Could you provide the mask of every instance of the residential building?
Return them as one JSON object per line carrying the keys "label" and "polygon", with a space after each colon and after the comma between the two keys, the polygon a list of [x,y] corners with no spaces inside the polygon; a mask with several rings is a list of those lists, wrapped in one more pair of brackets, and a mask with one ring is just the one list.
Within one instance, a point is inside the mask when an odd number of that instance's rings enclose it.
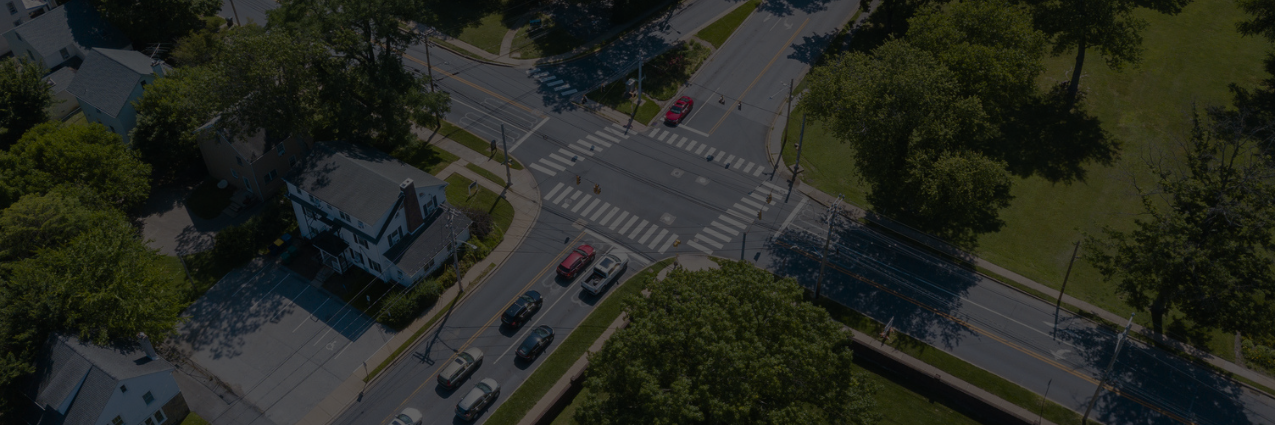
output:
{"label": "residential building", "polygon": [[78,99],[67,90],[70,85],[73,81],[80,64],[80,60],[76,59],[65,64],[61,67],[45,76],[45,81],[49,84],[55,100],[55,104],[47,108],[50,118],[56,120],[61,120],[75,111],[79,109]]}
{"label": "residential building", "polygon": [[409,285],[437,269],[453,251],[453,246],[468,239],[470,220],[446,203],[446,183],[436,177],[373,149],[342,142],[317,142],[313,150],[285,179],[302,236],[310,240],[320,250],[324,264],[341,274],[353,264],[386,281]]}
{"label": "residential building", "polygon": [[[24,57],[41,64],[47,70],[53,70],[73,59],[85,59],[89,49],[131,49],[130,41],[120,32],[104,20],[87,0],[72,0],[59,7],[54,8],[4,33],[3,37],[16,57]],[[0,0],[5,2],[26,0]]]}
{"label": "residential building", "polygon": [[144,335],[139,334],[138,341],[117,341],[108,346],[98,346],[67,335],[53,335],[49,338],[27,392],[36,405],[36,412],[27,418],[27,423],[43,425],[155,425],[180,423],[188,413],[189,409],[173,375],[174,369],[172,365],[158,356]]}
{"label": "residential building", "polygon": [[213,178],[226,181],[230,184],[253,194],[261,199],[267,199],[284,186],[283,179],[291,170],[313,147],[313,139],[305,136],[268,134],[265,130],[258,130],[253,134],[232,138],[216,127],[215,119],[197,130],[199,147],[209,173]]}
{"label": "residential building", "polygon": [[121,136],[125,143],[129,143],[129,133],[136,124],[137,114],[134,102],[142,96],[145,86],[164,74],[166,65],[161,61],[153,60],[148,56],[136,51],[98,48],[87,51],[83,62],[67,89],[70,94],[76,97],[80,108],[89,122],[100,123]]}
{"label": "residential building", "polygon": [[[40,16],[49,10],[50,5],[48,0],[1,0],[5,3],[5,8],[0,14],[4,18],[0,18],[0,34],[5,33],[27,22]],[[12,50],[7,39],[0,37],[0,55],[10,53]]]}

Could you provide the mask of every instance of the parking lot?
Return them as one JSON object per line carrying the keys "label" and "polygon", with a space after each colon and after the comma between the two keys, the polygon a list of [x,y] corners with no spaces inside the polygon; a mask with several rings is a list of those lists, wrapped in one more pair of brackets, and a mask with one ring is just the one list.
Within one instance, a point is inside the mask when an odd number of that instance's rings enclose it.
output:
{"label": "parking lot", "polygon": [[180,326],[175,345],[200,369],[213,375],[252,408],[199,412],[199,402],[190,403],[205,419],[218,424],[250,423],[253,410],[276,424],[294,424],[358,368],[364,367],[363,361],[393,337],[393,331],[379,324],[286,268],[271,263],[258,270],[243,268],[231,272],[183,313],[190,319]]}

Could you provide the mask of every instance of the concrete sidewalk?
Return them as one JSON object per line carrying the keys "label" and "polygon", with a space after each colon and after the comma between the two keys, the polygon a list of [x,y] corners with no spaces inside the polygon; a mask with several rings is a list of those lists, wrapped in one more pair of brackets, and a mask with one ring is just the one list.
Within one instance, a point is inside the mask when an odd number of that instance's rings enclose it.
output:
{"label": "concrete sidewalk", "polygon": [[[473,293],[477,285],[482,285],[492,273],[488,270],[497,268],[516,252],[540,214],[539,188],[531,171],[525,170],[512,170],[512,183],[506,198],[514,207],[514,217],[504,239],[487,257],[470,268],[457,284],[443,292],[433,308],[397,334],[364,362],[365,367],[356,371],[298,422],[307,424],[330,423],[351,404],[363,397],[363,390],[374,381],[365,383],[363,378],[405,344],[414,344],[413,336],[438,315],[445,313],[444,307],[457,299],[457,306],[462,304],[467,294]],[[430,143],[460,157],[462,161],[475,163],[499,175],[504,175],[503,165],[452,140],[441,137]],[[446,167],[437,177],[444,179],[452,173],[457,173],[477,182],[484,187],[499,193],[504,188],[464,167],[465,163],[459,161]],[[394,362],[411,353],[409,349],[401,351]],[[414,128],[413,132],[419,134],[432,132],[428,129]],[[466,293],[459,293],[461,287],[468,288]]]}

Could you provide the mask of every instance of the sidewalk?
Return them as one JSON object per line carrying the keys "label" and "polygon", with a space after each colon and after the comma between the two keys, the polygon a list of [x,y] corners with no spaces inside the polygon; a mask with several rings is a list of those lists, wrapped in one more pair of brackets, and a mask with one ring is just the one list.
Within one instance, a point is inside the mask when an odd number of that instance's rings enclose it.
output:
{"label": "sidewalk", "polygon": [[[859,218],[865,217],[874,223],[940,252],[986,270],[1031,289],[1046,294],[1058,293],[1057,289],[1052,288],[990,262],[941,240],[884,217],[843,202],[843,206],[852,217]],[[1275,389],[1275,379],[1232,362],[1214,356],[1206,351],[1155,332],[1135,323],[1130,330],[1159,343],[1188,354],[1222,370],[1247,379],[1269,388]],[[780,176],[787,180],[794,179],[791,170],[784,162],[780,154],[782,137],[787,122],[778,117],[772,125],[765,146],[772,165],[778,168]],[[1064,293],[1062,302],[1091,313],[1108,322],[1122,324],[1128,322],[1128,317],[1122,317]],[[826,207],[837,198],[802,182],[799,178],[793,185],[801,192]],[[1237,380],[1250,389],[1275,397],[1267,391]],[[1055,299],[1043,300],[1052,304]]]}
{"label": "sidewalk", "polygon": [[[351,404],[363,397],[363,390],[374,381],[367,383],[363,381],[367,374],[387,359],[401,346],[410,342],[414,335],[437,315],[445,313],[443,308],[458,297],[457,306],[492,274],[487,269],[493,265],[497,268],[516,252],[537,219],[541,209],[539,203],[539,188],[530,170],[512,170],[512,184],[506,199],[514,206],[514,217],[504,239],[487,257],[470,268],[457,284],[442,293],[434,307],[402,330],[364,362],[365,367],[357,370],[298,422],[306,424],[329,423]],[[446,138],[441,138],[432,144],[459,156],[461,160],[448,166],[437,176],[442,179],[455,172],[477,182],[484,187],[499,193],[503,187],[465,168],[461,161],[477,164],[499,175],[504,175],[503,165]],[[401,352],[394,362],[411,353],[410,348]],[[426,129],[414,128],[413,133],[430,132]],[[465,294],[458,293],[460,287],[469,288]],[[389,371],[390,364],[381,373]],[[480,276],[484,278],[480,281],[476,281]]]}

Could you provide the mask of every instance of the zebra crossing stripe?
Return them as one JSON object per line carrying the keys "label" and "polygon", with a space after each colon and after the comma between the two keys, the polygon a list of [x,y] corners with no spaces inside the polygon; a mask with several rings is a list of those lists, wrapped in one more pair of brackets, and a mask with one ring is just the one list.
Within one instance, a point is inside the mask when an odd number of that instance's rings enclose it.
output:
{"label": "zebra crossing stripe", "polygon": [[751,209],[746,206],[735,203],[733,207],[741,211],[749,214],[755,216],[759,210],[755,209]]}
{"label": "zebra crossing stripe", "polygon": [[629,216],[629,213],[626,211],[621,211],[621,216],[617,217],[616,221],[612,223],[612,225],[608,227],[610,230],[614,230],[623,222],[625,218]]}
{"label": "zebra crossing stripe", "polygon": [[759,165],[753,173],[754,176],[756,177],[760,176],[765,168]]}
{"label": "zebra crossing stripe", "polygon": [[552,197],[560,190],[565,186],[561,182],[554,186],[554,188],[542,199],[546,200],[550,199]]}
{"label": "zebra crossing stripe", "polygon": [[[573,161],[567,159],[554,153],[549,153],[548,157],[552,158],[568,166],[573,164]],[[565,172],[565,167],[561,170]]]}
{"label": "zebra crossing stripe", "polygon": [[659,233],[655,237],[647,247],[651,249],[655,249],[655,248],[668,232],[668,229],[661,229]]}
{"label": "zebra crossing stripe", "polygon": [[562,80],[557,80],[546,84],[548,85],[547,86],[551,87],[559,85],[565,84],[566,82]]}
{"label": "zebra crossing stripe", "polygon": [[703,242],[716,248],[717,249],[722,249],[724,246],[724,244],[718,242],[700,235],[696,235],[694,240],[698,241]]}
{"label": "zebra crossing stripe", "polygon": [[[745,162],[743,158],[742,157],[737,159],[735,164],[733,166],[734,168],[738,168]],[[748,163],[751,165],[751,162]]]}
{"label": "zebra crossing stripe", "polygon": [[571,89],[560,93],[560,95],[567,96],[578,92],[579,91],[575,89]]}
{"label": "zebra crossing stripe", "polygon": [[690,151],[696,146],[698,142],[694,140],[692,140],[691,139],[690,144],[687,145],[685,149],[688,151]]}
{"label": "zebra crossing stripe", "polygon": [[536,163],[530,163],[528,166],[536,170],[546,174],[549,176],[553,176],[557,173]]}
{"label": "zebra crossing stripe", "polygon": [[691,246],[709,255],[710,255],[714,252],[695,241],[697,240],[693,239],[689,241],[688,240],[687,245]]}
{"label": "zebra crossing stripe", "polygon": [[777,193],[781,193],[785,194],[787,193],[787,189],[783,187],[775,185],[769,182],[763,181],[761,185],[774,189]]}
{"label": "zebra crossing stripe", "polygon": [[722,221],[735,226],[741,229],[745,227],[745,224],[739,222],[724,215],[719,215],[718,219]]}
{"label": "zebra crossing stripe", "polygon": [[584,154],[589,156],[593,156],[595,154],[594,153],[585,148],[575,144],[570,144],[569,147]]}
{"label": "zebra crossing stripe", "polygon": [[707,228],[702,229],[702,232],[711,236],[713,236],[725,242],[728,242],[732,239],[721,233],[716,231],[711,228],[705,227]]}
{"label": "zebra crossing stripe", "polygon": [[[627,139],[630,135],[625,134],[625,132],[612,127],[605,127],[604,130],[608,131],[621,138]],[[624,129],[623,126],[619,128]]]}
{"label": "zebra crossing stripe", "polygon": [[583,199],[576,203],[574,207],[570,211],[574,213],[578,211],[583,206],[588,203],[592,196],[593,195],[585,194]]}
{"label": "zebra crossing stripe", "polygon": [[566,187],[564,191],[556,198],[551,202],[554,204],[558,204],[567,196],[574,190],[570,187]]}
{"label": "zebra crossing stripe", "polygon": [[696,155],[701,155],[707,146],[706,144],[702,144],[696,149],[695,154]]}
{"label": "zebra crossing stripe", "polygon": [[743,172],[746,173],[751,172],[755,164],[751,162],[749,162],[746,168],[743,169]]}
{"label": "zebra crossing stripe", "polygon": [[638,219],[639,218],[635,215],[630,218],[630,219],[619,231],[620,234],[624,234]]}
{"label": "zebra crossing stripe", "polygon": [[657,132],[661,131],[660,128],[656,127],[652,127],[652,129],[650,133],[647,135],[650,137],[654,137]]}
{"label": "zebra crossing stripe", "polygon": [[754,207],[757,210],[762,210],[767,208],[761,203],[753,200],[748,197],[744,197],[746,198],[741,198],[740,202],[744,203],[748,206]]}
{"label": "zebra crossing stripe", "polygon": [[678,235],[672,233],[669,237],[664,244],[658,251],[661,255],[670,247],[671,247],[675,240],[677,239]]}
{"label": "zebra crossing stripe", "polygon": [[589,219],[593,221],[597,221],[598,217],[607,211],[610,206],[609,202],[605,202],[594,214],[591,218]]}
{"label": "zebra crossing stripe", "polygon": [[628,236],[631,239],[636,239],[638,234],[650,223],[646,220],[642,220],[642,222],[635,227],[633,232]]}
{"label": "zebra crossing stripe", "polygon": [[570,86],[569,84],[565,84],[554,88],[555,91],[559,91],[570,88]]}
{"label": "zebra crossing stripe", "polygon": [[603,140],[591,134],[584,137],[588,139],[605,147],[612,147],[612,143]]}
{"label": "zebra crossing stripe", "polygon": [[688,140],[689,139],[685,137],[681,137],[679,141],[676,143],[676,147],[681,148]]}
{"label": "zebra crossing stripe", "polygon": [[755,221],[755,212],[753,216],[746,215],[737,211],[733,209],[727,209],[727,213],[735,216],[739,218],[744,222],[750,224]]}
{"label": "zebra crossing stripe", "polygon": [[628,128],[623,125],[616,123],[613,122],[610,126],[618,129],[623,130],[627,129]]}
{"label": "zebra crossing stripe", "polygon": [[658,140],[664,141],[663,140],[671,133],[666,132],[661,134],[655,138]]}
{"label": "zebra crossing stripe", "polygon": [[711,156],[718,150],[714,147],[708,150],[705,155],[707,156]]}
{"label": "zebra crossing stripe", "polygon": [[601,200],[597,198],[595,198],[593,202],[580,213],[581,216],[584,217],[588,215],[598,204]]}
{"label": "zebra crossing stripe", "polygon": [[655,225],[651,225],[649,229],[638,241],[639,244],[645,244],[647,240],[651,237],[658,228],[659,227]]}
{"label": "zebra crossing stripe", "polygon": [[717,221],[713,221],[711,224],[712,226],[722,230],[723,231],[729,233],[734,236],[738,236],[739,232],[726,226],[726,225],[721,223]]}
{"label": "zebra crossing stripe", "polygon": [[543,158],[538,160],[538,162],[561,171],[565,171],[565,167],[554,162],[547,160]]}
{"label": "zebra crossing stripe", "polygon": [[616,137],[606,133],[606,132],[599,130],[601,131],[596,131],[594,134],[610,140],[616,143],[620,142],[619,138]]}
{"label": "zebra crossing stripe", "polygon": [[616,213],[620,211],[619,207],[614,207],[599,223],[599,225],[606,225],[607,223]]}
{"label": "zebra crossing stripe", "polygon": [[723,161],[721,162],[728,164],[732,162],[734,160],[735,156],[736,155],[731,155],[728,157]]}

